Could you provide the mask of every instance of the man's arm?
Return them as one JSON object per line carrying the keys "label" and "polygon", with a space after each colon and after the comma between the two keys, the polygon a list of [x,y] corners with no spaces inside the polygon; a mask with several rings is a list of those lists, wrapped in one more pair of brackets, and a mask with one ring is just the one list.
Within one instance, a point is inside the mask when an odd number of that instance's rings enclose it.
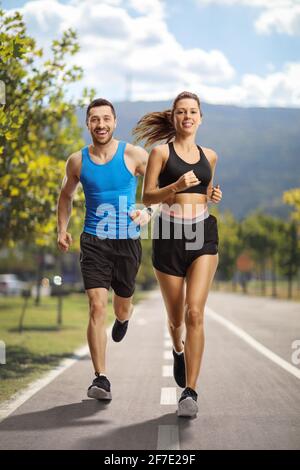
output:
{"label": "man's arm", "polygon": [[[140,146],[131,146],[131,151],[134,159],[135,165],[135,175],[145,176],[145,173],[149,156],[148,152]],[[133,220],[138,224],[143,225],[147,224],[155,213],[160,205],[161,204],[155,204],[148,207],[142,211],[140,210],[133,211],[130,215]]]}
{"label": "man's arm", "polygon": [[135,173],[137,175],[144,176],[149,156],[148,152],[146,150],[139,146],[135,146],[134,149],[136,166]]}
{"label": "man's arm", "polygon": [[79,180],[81,161],[81,156],[80,151],[71,155],[68,159],[66,165],[66,172],[63,181],[58,201],[57,212],[57,224],[58,238],[57,240],[59,248],[63,251],[67,251],[72,242],[72,237],[67,231],[68,224],[71,216],[72,208],[72,203],[77,186],[78,186]]}

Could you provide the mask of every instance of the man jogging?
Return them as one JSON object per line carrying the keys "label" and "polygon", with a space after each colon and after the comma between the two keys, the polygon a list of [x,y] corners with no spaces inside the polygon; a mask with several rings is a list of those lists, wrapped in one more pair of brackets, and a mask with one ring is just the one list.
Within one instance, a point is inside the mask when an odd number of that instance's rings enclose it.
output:
{"label": "man jogging", "polygon": [[115,139],[113,135],[117,123],[115,110],[112,104],[104,99],[95,99],[87,108],[86,121],[93,143],[70,156],[67,161],[66,170],[58,202],[58,246],[63,251],[67,251],[72,242],[71,234],[66,231],[71,214],[73,196],[80,181],[85,194],[86,212],[84,227],[80,239],[80,263],[85,288],[88,296],[90,313],[87,334],[88,342],[96,377],[88,389],[88,397],[106,400],[111,400],[111,385],[106,375],[105,358],[107,337],[105,325],[109,287],[113,288],[113,307],[116,318],[112,331],[112,339],[117,342],[121,341],[125,335],[133,308],[132,298],[135,287],[135,281],[141,260],[141,244],[139,232],[139,225],[147,222],[149,218],[147,210],[137,212],[134,208],[136,195],[137,175],[144,175],[148,154],[144,149]]}

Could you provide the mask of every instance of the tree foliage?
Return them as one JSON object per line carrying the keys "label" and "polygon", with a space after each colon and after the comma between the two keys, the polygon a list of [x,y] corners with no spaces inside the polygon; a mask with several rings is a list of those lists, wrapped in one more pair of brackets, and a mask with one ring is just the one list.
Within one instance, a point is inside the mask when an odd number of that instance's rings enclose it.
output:
{"label": "tree foliage", "polygon": [[300,222],[300,188],[295,188],[290,190],[283,193],[283,201],[287,204],[292,205],[294,208],[294,212],[292,213],[292,217],[295,221]]}
{"label": "tree foliage", "polygon": [[[0,79],[5,85],[5,104],[0,107],[0,176],[1,246],[12,246],[19,240],[34,242],[41,245],[49,244],[55,237],[57,199],[64,170],[66,157],[83,145],[82,130],[77,123],[76,108],[90,94],[85,89],[82,99],[75,103],[65,95],[68,86],[82,77],[82,69],[76,65],[67,66],[67,57],[75,55],[79,49],[75,32],[71,30],[64,32],[61,38],[52,42],[51,57],[45,61],[43,50],[38,48],[35,41],[27,35],[25,25],[19,11],[9,15],[0,8]],[[73,216],[76,225],[76,209]],[[80,192],[76,199],[82,199]]]}

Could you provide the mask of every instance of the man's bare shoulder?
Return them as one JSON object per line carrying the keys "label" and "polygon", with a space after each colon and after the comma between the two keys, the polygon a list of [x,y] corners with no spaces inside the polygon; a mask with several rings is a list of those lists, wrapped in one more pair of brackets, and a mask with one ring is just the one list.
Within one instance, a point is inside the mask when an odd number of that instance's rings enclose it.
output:
{"label": "man's bare shoulder", "polygon": [[79,150],[73,153],[69,156],[67,161],[73,164],[75,164],[81,162],[82,158],[82,154],[81,150]]}
{"label": "man's bare shoulder", "polygon": [[127,143],[126,146],[126,153],[131,157],[136,158],[134,157],[146,156],[148,155],[147,151],[142,147],[137,145],[134,145],[130,143]]}
{"label": "man's bare shoulder", "polygon": [[66,166],[67,168],[67,172],[70,174],[75,174],[78,178],[80,173],[82,161],[82,154],[81,150],[80,150],[73,153],[68,157]]}

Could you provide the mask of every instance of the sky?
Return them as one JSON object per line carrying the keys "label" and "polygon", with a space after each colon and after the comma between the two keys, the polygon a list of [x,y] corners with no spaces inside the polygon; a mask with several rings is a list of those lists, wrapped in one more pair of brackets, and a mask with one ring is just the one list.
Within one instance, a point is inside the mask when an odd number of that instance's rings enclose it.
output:
{"label": "sky", "polygon": [[114,101],[131,100],[172,100],[180,91],[187,90],[197,93],[202,101],[214,104],[229,104],[241,106],[280,107],[300,107],[300,0],[29,0],[2,0],[2,7],[6,10],[17,9],[22,12],[30,34],[44,50],[47,57],[52,40],[60,36],[65,29],[71,27],[77,31],[81,51],[70,60],[84,68],[84,79],[73,87],[74,96],[79,95],[83,87],[95,87],[97,95]]}

